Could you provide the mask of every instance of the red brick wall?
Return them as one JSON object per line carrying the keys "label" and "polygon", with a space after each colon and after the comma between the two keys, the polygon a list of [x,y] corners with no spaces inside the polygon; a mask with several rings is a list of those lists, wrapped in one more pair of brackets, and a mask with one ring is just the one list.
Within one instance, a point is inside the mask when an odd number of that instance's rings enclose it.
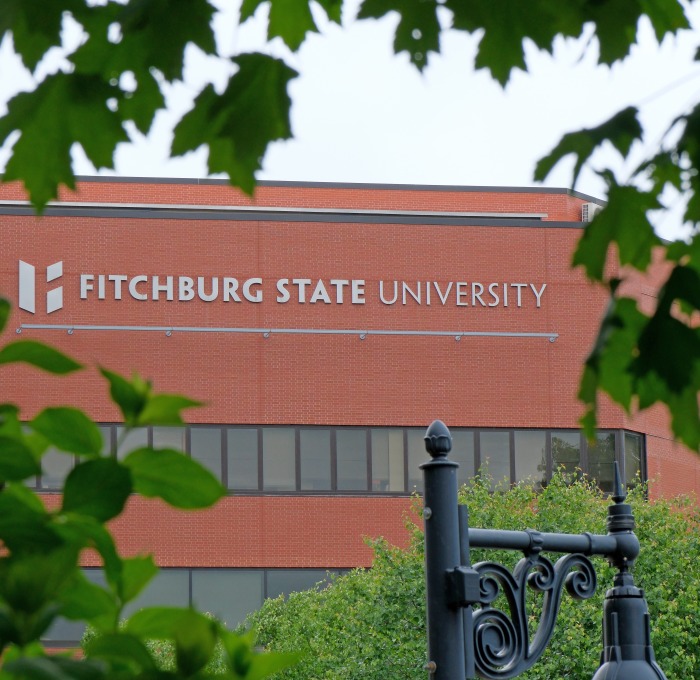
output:
{"label": "red brick wall", "polygon": [[[157,500],[132,496],[124,513],[112,526],[121,553],[126,557],[153,552],[159,566],[178,567],[335,568],[371,566],[372,551],[364,539],[384,537],[390,544],[405,547],[411,537],[405,523],[420,521],[412,510],[412,499],[383,497],[365,498],[308,496],[226,497],[210,510],[194,512],[177,511]],[[57,507],[60,501],[59,495],[45,496],[48,507]],[[85,558],[86,567],[100,564],[96,556]]]}
{"label": "red brick wall", "polygon": [[[569,267],[579,228],[310,223],[169,219],[2,216],[1,220],[0,291],[17,300],[17,260],[23,259],[41,268],[62,259],[65,308],[50,315],[14,310],[10,332],[21,323],[385,330],[535,332],[560,334],[555,343],[541,337],[455,337],[323,335],[245,334],[94,331],[59,332],[24,330],[22,337],[46,339],[87,364],[86,372],[59,379],[20,367],[3,368],[3,399],[20,404],[27,418],[47,404],[70,403],[87,409],[98,422],[119,420],[95,366],[150,377],[158,390],[183,392],[207,404],[189,413],[190,422],[424,426],[439,417],[452,426],[497,427],[576,427],[582,409],[576,398],[581,365],[592,344],[606,296]],[[146,499],[134,498],[115,530],[126,552],[154,551],[162,565],[342,567],[368,563],[370,553],[360,537],[383,535],[398,545],[407,541],[402,519],[410,503],[406,498],[244,497],[225,499],[216,509],[197,515],[181,515]],[[257,204],[391,209],[547,212],[550,219],[577,221],[582,201],[565,194],[499,193],[263,187],[256,196]],[[135,301],[126,293],[123,300],[78,300],[78,272],[162,275],[264,277],[264,303]],[[379,279],[408,281],[527,282],[548,284],[538,310],[530,293],[519,309],[512,294],[509,308],[440,306],[433,291],[433,305],[383,305],[376,294]],[[668,494],[700,488],[700,459],[669,442],[667,417],[660,409],[631,419],[603,399],[599,424],[606,428],[628,427],[648,433],[649,477],[660,476],[653,493]],[[74,201],[241,204],[246,200],[232,189],[214,185],[85,183]],[[286,277],[365,279],[367,304],[276,304],[274,280]],[[14,186],[1,185],[0,200],[22,197]],[[46,287],[36,285],[40,301]]]}
{"label": "red brick wall", "polygon": [[[208,404],[190,415],[194,422],[373,424],[422,425],[439,416],[452,425],[473,426],[574,427],[581,410],[575,395],[581,363],[591,343],[604,297],[568,268],[572,247],[580,233],[577,229],[245,222],[43,217],[8,217],[3,220],[4,248],[0,288],[17,299],[17,261],[22,258],[40,268],[62,258],[65,308],[49,315],[16,310],[11,323],[28,323],[288,328],[559,333],[559,338],[467,337],[456,343],[453,337],[352,336],[231,334],[116,332],[74,332],[25,331],[25,336],[50,340],[85,362],[124,371],[137,370],[163,390],[182,390]],[[260,275],[265,281],[264,303],[135,301],[125,294],[124,299],[79,301],[78,272],[141,274],[233,275],[241,279]],[[516,307],[513,289],[508,309],[407,304],[383,305],[375,296],[379,280],[438,281],[444,286],[450,281],[547,283],[539,310],[529,292],[521,308]],[[51,403],[71,398],[99,420],[115,420],[118,415],[103,396],[102,381],[94,372],[57,380],[20,369],[9,372],[7,388],[11,397],[32,412],[38,391]],[[367,301],[365,305],[275,303],[274,280],[301,276],[315,279],[366,279]],[[619,427],[620,413],[603,413],[605,427]]]}

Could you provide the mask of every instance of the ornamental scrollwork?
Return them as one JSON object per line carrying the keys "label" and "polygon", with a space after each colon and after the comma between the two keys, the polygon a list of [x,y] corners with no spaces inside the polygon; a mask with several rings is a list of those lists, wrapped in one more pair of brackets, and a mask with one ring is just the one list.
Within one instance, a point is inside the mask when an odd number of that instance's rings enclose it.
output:
{"label": "ornamental scrollwork", "polygon": [[[492,562],[483,562],[473,565],[480,577],[480,608],[473,611],[473,625],[475,664],[479,677],[494,679],[510,678],[522,673],[533,665],[544,651],[552,635],[559,609],[563,587],[574,599],[588,599],[595,593],[597,582],[595,570],[590,560],[582,554],[563,555],[555,564],[535,550],[519,561],[512,573],[502,565]],[[526,586],[543,594],[540,619],[532,639],[529,632]],[[491,606],[501,594],[506,598],[508,612]]]}

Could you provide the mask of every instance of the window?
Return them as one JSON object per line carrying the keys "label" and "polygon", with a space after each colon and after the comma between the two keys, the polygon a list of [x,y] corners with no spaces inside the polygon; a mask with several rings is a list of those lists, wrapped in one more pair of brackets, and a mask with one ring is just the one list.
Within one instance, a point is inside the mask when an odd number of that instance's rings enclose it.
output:
{"label": "window", "polygon": [[172,449],[183,452],[186,451],[186,429],[183,427],[176,427],[158,426],[152,428],[152,435],[153,447],[158,449],[165,448]]}
{"label": "window", "polygon": [[320,491],[326,491],[331,489],[331,463],[330,430],[324,429],[300,429],[300,458],[301,490]]}
{"label": "window", "polygon": [[366,490],[368,474],[367,465],[367,440],[366,429],[337,429],[336,434],[336,451],[337,487],[338,491],[347,490],[355,490],[359,491]]}
{"label": "window", "polygon": [[399,429],[380,428],[371,430],[372,471],[372,490],[380,492],[403,492],[405,487],[404,476],[404,452],[403,431]]}
{"label": "window", "polygon": [[246,428],[227,428],[227,485],[229,489],[250,490],[255,490],[259,489],[258,436],[258,430]]}
{"label": "window", "polygon": [[295,456],[295,432],[293,428],[263,428],[262,432],[263,438],[263,486],[264,490],[285,491],[294,491],[296,487]]}
{"label": "window", "polygon": [[510,467],[510,433],[502,431],[482,431],[480,434],[480,459],[482,469],[486,469],[492,480],[492,484],[494,488],[505,484],[509,484],[511,480]]}
{"label": "window", "polygon": [[548,476],[546,449],[546,432],[538,430],[514,431],[515,478],[519,481],[524,480],[532,481],[537,488],[542,488]]}
{"label": "window", "polygon": [[[136,448],[147,446],[182,450],[204,465],[233,492],[276,493],[409,494],[423,489],[423,476],[420,465],[429,459],[424,443],[425,429],[416,427],[305,426],[208,425],[140,427],[127,432],[124,425],[99,425],[106,453],[116,447],[120,460]],[[541,488],[560,467],[568,474],[585,473],[594,478],[605,491],[612,490],[613,462],[617,459],[626,484],[634,484],[645,475],[645,442],[643,434],[625,431],[599,431],[593,444],[585,442],[579,430],[501,429],[451,428],[453,441],[450,458],[459,464],[457,479],[461,486],[483,467],[493,480],[494,486],[528,480]],[[27,486],[48,491],[60,488],[75,462],[73,455],[51,449],[43,456],[41,476],[24,481]]]}
{"label": "window", "polygon": [[137,598],[125,607],[124,613],[125,618],[144,607],[159,606],[165,606],[188,607],[190,603],[189,590],[189,569],[161,569]]}
{"label": "window", "polygon": [[641,435],[625,432],[624,435],[624,467],[625,483],[630,486],[637,484],[642,478],[642,453],[643,439]]}
{"label": "window", "polygon": [[425,432],[425,428],[409,428],[407,431],[408,474],[408,488],[409,492],[417,492],[422,493],[423,489],[423,474],[419,467],[423,463],[428,461],[430,457],[426,450],[424,438]]}
{"label": "window", "polygon": [[616,447],[615,444],[616,437],[614,432],[597,432],[595,438],[595,442],[588,445],[588,471],[591,477],[594,478],[602,490],[610,493],[613,489],[615,451]]}
{"label": "window", "polygon": [[311,569],[293,569],[289,570],[281,569],[267,570],[267,581],[266,598],[275,598],[281,595],[287,596],[292,593],[314,588],[318,585],[327,585],[329,581],[329,574],[327,570]]}
{"label": "window", "polygon": [[[260,608],[266,598],[273,598],[316,587],[322,587],[329,582],[332,573],[338,574],[346,570],[302,569],[167,568],[160,571],[136,600],[126,607],[125,617],[143,608],[152,606],[195,607],[201,611],[208,612],[225,622],[228,628],[234,628],[243,623],[247,615]],[[84,625],[64,619],[58,619],[42,638],[45,642],[58,646],[77,646],[84,632]],[[87,568],[82,572],[90,582],[102,586],[106,585],[103,569]]]}
{"label": "window", "polygon": [[217,427],[195,426],[190,427],[190,453],[191,457],[199,462],[205,467],[209,469],[217,478],[221,479],[222,475],[222,458],[221,454],[222,448],[222,429]]}
{"label": "window", "polygon": [[582,467],[581,458],[581,437],[579,431],[563,431],[561,432],[551,432],[551,441],[552,470],[555,471],[561,468],[568,473],[573,473],[578,469]]}
{"label": "window", "polygon": [[74,464],[74,459],[72,455],[55,449],[49,449],[44,455],[41,460],[41,468],[40,487],[43,489],[62,489],[65,480]]}
{"label": "window", "polygon": [[469,479],[475,475],[475,457],[474,432],[466,430],[456,430],[452,433],[452,450],[449,457],[460,465],[457,472],[458,484],[460,486],[468,482]]}
{"label": "window", "polygon": [[261,607],[263,602],[263,582],[264,572],[260,570],[214,569],[192,569],[192,602],[198,609],[211,613],[226,623],[229,628],[233,628],[244,622],[247,615]]}
{"label": "window", "polygon": [[121,459],[125,458],[127,454],[136,449],[148,446],[148,428],[144,427],[139,428],[135,428],[129,431],[123,426],[116,426],[117,442],[117,457]]}

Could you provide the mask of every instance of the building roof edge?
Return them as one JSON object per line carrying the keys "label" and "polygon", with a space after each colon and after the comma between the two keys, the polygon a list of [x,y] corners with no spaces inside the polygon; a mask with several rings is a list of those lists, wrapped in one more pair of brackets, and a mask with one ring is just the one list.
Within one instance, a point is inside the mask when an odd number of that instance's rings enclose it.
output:
{"label": "building roof edge", "polygon": [[[390,190],[438,191],[469,192],[515,193],[565,194],[582,200],[594,202],[601,205],[606,204],[603,200],[587,194],[563,187],[541,187],[506,186],[431,184],[352,182],[297,181],[293,180],[259,180],[256,184],[263,187],[282,187],[348,189]],[[115,183],[214,185],[227,186],[231,184],[227,179],[213,178],[140,177],[133,176],[89,175],[77,175],[76,180],[80,182]]]}

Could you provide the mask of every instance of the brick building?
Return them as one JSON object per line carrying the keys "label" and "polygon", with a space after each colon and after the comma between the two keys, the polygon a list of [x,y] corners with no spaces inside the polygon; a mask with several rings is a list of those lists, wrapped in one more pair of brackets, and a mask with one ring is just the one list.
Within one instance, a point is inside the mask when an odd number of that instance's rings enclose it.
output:
{"label": "brick building", "polygon": [[[700,464],[693,454],[670,440],[666,414],[656,409],[635,418],[603,402],[596,444],[586,444],[577,428],[582,406],[575,399],[581,364],[591,346],[605,301],[604,294],[568,265],[583,226],[582,211],[596,209],[596,200],[567,190],[499,188],[262,183],[252,199],[220,182],[94,178],[80,182],[76,193],[66,193],[39,218],[33,215],[17,185],[0,185],[0,290],[16,304],[10,324],[24,336],[48,341],[92,368],[69,377],[55,379],[21,366],[3,369],[3,400],[19,404],[26,419],[47,405],[70,404],[84,408],[102,427],[106,450],[144,444],[181,448],[213,470],[232,492],[213,509],[193,515],[177,512],[156,501],[134,496],[113,528],[125,553],[153,552],[163,569],[145,602],[180,604],[193,602],[235,624],[265,597],[312,585],[327,573],[370,564],[371,554],[362,537],[383,536],[399,546],[407,541],[404,520],[420,482],[418,464],[426,458],[422,438],[426,425],[439,417],[451,427],[463,479],[485,464],[496,483],[532,478],[544,483],[555,467],[582,468],[609,487],[616,458],[626,478],[658,478],[653,493],[668,495],[700,489]],[[206,404],[189,412],[187,428],[143,428],[125,439],[97,366],[151,378],[158,391],[184,393]],[[38,485],[50,505],[72,461],[65,454],[49,453]],[[653,304],[649,282],[633,275],[626,285],[646,304]],[[67,624],[51,632],[55,642],[71,643],[81,631]],[[97,564],[86,564],[96,582],[102,577]]]}

